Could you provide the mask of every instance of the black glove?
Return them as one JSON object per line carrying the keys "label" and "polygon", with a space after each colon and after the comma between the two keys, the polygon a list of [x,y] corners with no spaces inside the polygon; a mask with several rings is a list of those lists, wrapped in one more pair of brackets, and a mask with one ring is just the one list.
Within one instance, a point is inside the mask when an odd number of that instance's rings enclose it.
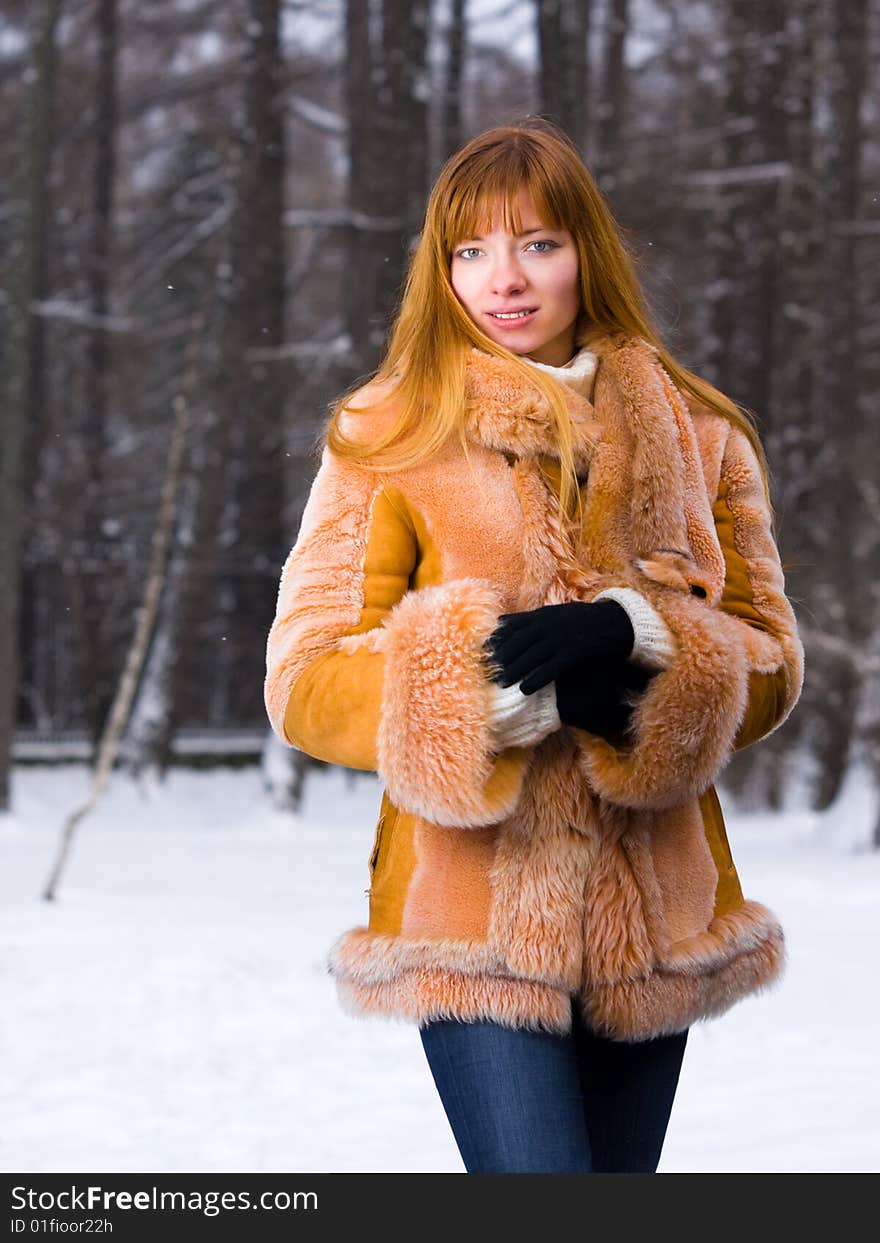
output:
{"label": "black glove", "polygon": [[602,737],[618,746],[624,741],[634,708],[639,698],[657,671],[624,660],[614,662],[600,668],[580,667],[569,671],[556,684],[556,700],[558,713],[564,724],[577,727]]}
{"label": "black glove", "polygon": [[499,670],[492,675],[504,687],[520,682],[523,694],[530,694],[553,681],[561,681],[570,669],[582,665],[601,668],[611,661],[624,659],[631,653],[635,638],[633,628],[626,610],[614,600],[604,599],[594,603],[576,602],[545,606],[529,611],[501,615],[498,626],[485,642]]}

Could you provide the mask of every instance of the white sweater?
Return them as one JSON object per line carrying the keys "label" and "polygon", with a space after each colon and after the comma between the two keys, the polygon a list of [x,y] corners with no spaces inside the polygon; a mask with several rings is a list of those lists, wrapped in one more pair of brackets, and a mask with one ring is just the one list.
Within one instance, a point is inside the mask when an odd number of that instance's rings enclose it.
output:
{"label": "white sweater", "polygon": [[[556,705],[555,683],[551,683],[530,695],[525,695],[518,684],[504,688],[493,682],[491,686],[491,727],[496,749],[535,744],[562,726]],[[654,668],[664,668],[675,651],[675,641],[661,617],[641,594],[632,588],[620,587],[603,590],[595,598],[613,599],[625,609],[633,626],[635,641],[630,660]],[[568,385],[587,399],[591,399],[597,363],[596,355],[583,347],[566,365],[556,367],[524,359]]]}

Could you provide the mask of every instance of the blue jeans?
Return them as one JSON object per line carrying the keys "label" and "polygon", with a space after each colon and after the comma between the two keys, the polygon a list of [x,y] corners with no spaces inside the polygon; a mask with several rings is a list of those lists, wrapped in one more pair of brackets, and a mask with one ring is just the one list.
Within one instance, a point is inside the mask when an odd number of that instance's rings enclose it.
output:
{"label": "blue jeans", "polygon": [[678,1082],[688,1031],[637,1043],[616,1042],[593,1032],[584,1023],[573,999],[571,1034],[510,1028],[490,1021],[431,1020],[420,1024],[419,1031],[433,1078],[468,1173],[543,1172],[656,1172]]}

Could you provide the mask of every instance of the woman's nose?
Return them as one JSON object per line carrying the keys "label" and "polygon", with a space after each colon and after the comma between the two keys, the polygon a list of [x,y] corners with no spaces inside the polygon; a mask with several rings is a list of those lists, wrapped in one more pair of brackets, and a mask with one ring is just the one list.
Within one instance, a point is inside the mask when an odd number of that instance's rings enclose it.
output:
{"label": "woman's nose", "polygon": [[517,264],[510,262],[500,262],[494,268],[492,274],[492,291],[499,294],[506,293],[511,293],[524,287],[525,283],[525,277]]}

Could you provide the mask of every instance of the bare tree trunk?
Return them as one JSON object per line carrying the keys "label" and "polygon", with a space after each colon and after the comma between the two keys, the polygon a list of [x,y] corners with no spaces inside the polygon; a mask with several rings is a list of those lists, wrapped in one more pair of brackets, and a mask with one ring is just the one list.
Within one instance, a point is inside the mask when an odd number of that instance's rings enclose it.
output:
{"label": "bare tree trunk", "polygon": [[[724,390],[756,413],[771,462],[782,461],[782,454],[776,455],[773,428],[782,424],[783,412],[776,408],[771,389],[778,358],[778,337],[781,319],[779,237],[785,230],[783,211],[793,167],[786,165],[786,32],[784,7],[780,0],[769,0],[758,11],[743,0],[733,0],[727,12],[727,33],[729,100],[726,174],[719,191],[718,240],[721,251],[722,295],[715,305],[717,362],[724,377]],[[774,735],[761,748],[745,752],[727,781],[749,789],[751,805],[782,801],[784,767],[780,759],[785,735]]]}
{"label": "bare tree trunk", "polygon": [[285,150],[283,121],[285,107],[281,31],[281,0],[248,0],[248,21],[245,28],[244,103],[231,231],[231,284],[223,346],[225,420],[228,438],[226,507],[218,534],[232,570],[219,585],[220,654],[229,713],[239,721],[253,711],[255,696],[265,674],[265,636],[271,624],[274,605],[275,569],[285,554],[284,501],[284,390],[281,361],[273,355],[284,339],[286,254],[283,221]]}
{"label": "bare tree trunk", "polygon": [[783,163],[786,152],[786,13],[790,0],[767,0],[760,8],[760,23],[753,33],[759,35],[762,54],[759,60],[760,72],[752,75],[756,129],[752,159],[757,165],[779,166],[780,171],[757,183],[754,207],[757,227],[751,257],[751,291],[754,313],[747,315],[754,332],[753,365],[744,398],[761,417],[765,436],[772,448],[772,430],[779,417],[771,398],[771,387],[778,361],[778,331],[781,315],[779,292],[781,275],[779,239],[784,188],[792,175]]}
{"label": "bare tree trunk", "polygon": [[384,212],[390,215],[396,205],[403,204],[404,214],[398,237],[399,251],[385,267],[382,295],[388,321],[395,310],[410,247],[421,221],[428,190],[428,104],[430,93],[427,63],[428,39],[432,7],[431,0],[383,0],[382,72],[380,76],[380,99],[384,95],[385,107],[378,113],[376,135],[386,172],[390,167],[391,177],[377,177],[377,188],[382,194]]}
{"label": "bare tree trunk", "polygon": [[466,41],[466,0],[451,0],[449,22],[446,32],[446,62],[443,86],[441,133],[441,164],[463,144],[462,109],[463,76]]}
{"label": "bare tree trunk", "polygon": [[[796,514],[809,512],[808,481],[814,476],[818,438],[825,417],[818,400],[819,370],[828,364],[821,346],[820,285],[822,242],[820,227],[820,198],[812,120],[816,92],[815,69],[819,0],[788,0],[778,76],[778,101],[771,127],[781,126],[781,146],[770,155],[783,161],[789,170],[779,189],[778,226],[771,232],[768,261],[774,266],[768,281],[775,291],[774,350],[763,356],[761,364],[769,386],[762,409],[770,419],[764,439],[774,483],[773,496],[777,517],[777,535],[789,593],[796,601],[808,596],[813,575],[806,540],[809,523],[796,521]],[[780,810],[793,764],[799,760],[798,751],[809,699],[809,675],[804,703],[787,725],[762,743],[759,788],[766,806]]]}
{"label": "bare tree trunk", "polygon": [[85,475],[78,517],[78,554],[74,559],[76,580],[70,583],[76,599],[81,623],[79,639],[85,701],[95,754],[113,694],[112,677],[113,592],[108,589],[113,577],[107,564],[107,539],[105,529],[105,464],[111,359],[107,331],[101,321],[108,315],[117,131],[116,75],[118,51],[117,0],[99,0],[97,7],[98,56],[96,94],[94,194],[91,235],[86,263],[88,305],[97,322],[90,332],[85,360],[84,397],[82,434]]}
{"label": "bare tree trunk", "polygon": [[843,640],[843,654],[836,656],[838,645],[823,647],[820,674],[823,684],[823,711],[816,714],[814,748],[820,769],[813,804],[818,811],[828,808],[838,795],[848,766],[861,689],[859,662],[874,617],[857,585],[863,582],[858,548],[865,525],[877,516],[866,513],[859,499],[864,456],[870,442],[859,426],[860,352],[858,234],[852,227],[859,214],[862,143],[860,112],[866,82],[867,0],[856,0],[845,6],[831,4],[831,88],[829,102],[832,118],[826,175],[826,248],[825,313],[827,352],[825,399],[826,435],[836,446],[835,479],[827,481],[823,521],[830,538],[814,605],[819,631]]}
{"label": "bare tree trunk", "polygon": [[537,31],[538,35],[540,111],[558,122],[582,152],[585,147],[588,122],[587,93],[588,67],[588,39],[592,8],[592,0],[536,0]]}
{"label": "bare tree trunk", "polygon": [[596,165],[597,179],[602,190],[607,193],[613,191],[617,183],[616,167],[624,158],[622,146],[626,120],[626,78],[625,55],[630,20],[628,0],[609,0],[607,22],[604,38],[601,96],[597,109],[597,156]]}
{"label": "bare tree trunk", "polygon": [[3,451],[0,455],[0,688],[0,810],[10,806],[10,774],[18,704],[20,669],[19,644],[19,619],[22,566],[21,546],[31,488],[36,480],[41,431],[44,326],[32,312],[31,305],[45,295],[49,206],[48,171],[53,142],[53,100],[56,53],[55,36],[62,0],[44,0],[34,18],[33,54],[34,72],[32,87],[25,97],[26,120],[19,155],[20,212],[17,251],[13,254],[8,324],[0,339],[6,338],[3,369],[6,379],[3,425]]}
{"label": "bare tree trunk", "polygon": [[374,75],[369,0],[346,0],[346,35],[345,78],[348,145],[348,176],[347,195],[351,221],[346,240],[346,271],[348,279],[343,292],[343,314],[351,351],[353,369],[357,375],[371,370],[374,351],[368,348],[377,318],[375,265],[370,246],[377,243],[362,225],[376,210],[371,198],[371,161],[374,155],[373,125],[378,105]]}
{"label": "bare tree trunk", "polygon": [[399,295],[410,244],[420,224],[428,188],[427,67],[427,36],[431,10],[431,1],[381,0],[381,32],[371,17],[368,0],[346,0],[346,27],[349,53],[346,60],[346,96],[349,142],[349,202],[352,218],[348,241],[345,323],[351,346],[351,364],[356,374],[367,374],[377,366]]}
{"label": "bare tree trunk", "polygon": [[714,269],[711,294],[711,318],[707,362],[713,383],[737,400],[744,401],[735,364],[740,319],[738,299],[741,250],[748,244],[747,233],[753,222],[742,219],[744,205],[743,190],[732,172],[746,161],[743,130],[747,127],[749,58],[747,46],[749,19],[742,0],[729,0],[724,12],[725,83],[724,141],[718,144],[715,165],[727,175],[714,191],[709,212],[708,245],[709,257]]}

